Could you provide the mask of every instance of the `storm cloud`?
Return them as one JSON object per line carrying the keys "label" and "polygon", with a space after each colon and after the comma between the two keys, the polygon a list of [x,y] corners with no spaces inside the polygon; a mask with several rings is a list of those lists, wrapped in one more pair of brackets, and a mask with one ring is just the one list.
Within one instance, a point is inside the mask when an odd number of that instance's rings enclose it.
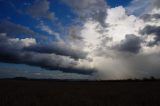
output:
{"label": "storm cloud", "polygon": [[154,19],[155,20],[160,19],[160,14],[145,14],[140,17],[141,18],[145,21],[148,22],[153,20]]}
{"label": "storm cloud", "polygon": [[57,42],[57,43],[48,44],[44,45],[33,45],[29,47],[24,48],[24,50],[29,51],[40,53],[49,53],[49,54],[53,53],[58,55],[67,56],[68,56],[74,59],[85,59],[87,55],[87,53],[80,50],[77,50],[72,48],[68,45],[67,45],[60,43]]}
{"label": "storm cloud", "polygon": [[82,1],[76,0],[61,0],[65,3],[73,9],[73,10],[81,19],[86,20],[91,19],[100,23],[100,25],[105,26],[106,26],[105,20],[107,15],[107,5],[105,1],[103,0],[80,0]]}
{"label": "storm cloud", "polygon": [[119,46],[118,44],[118,50],[132,53],[138,53],[141,48],[141,44],[140,46],[141,42],[141,39],[135,35],[134,35],[130,34],[132,35],[127,35],[125,36],[125,40],[122,40],[120,44]]}
{"label": "storm cloud", "polygon": [[[5,63],[13,63],[20,67],[20,64],[38,68],[38,73],[44,74],[40,72],[41,68],[49,74],[51,71],[55,72],[66,73],[71,76],[77,75],[88,76],[93,76],[98,79],[114,79],[137,78],[152,76],[160,76],[159,69],[160,57],[159,52],[160,54],[160,9],[159,0],[132,0],[127,7],[121,6],[108,6],[107,0],[54,0],[56,1],[48,0],[35,0],[33,1],[19,1],[25,7],[18,6],[13,0],[12,3],[17,7],[15,8],[24,12],[18,13],[13,10],[15,15],[11,14],[7,8],[5,19],[0,21],[0,62]],[[21,21],[24,17],[27,21]]]}
{"label": "storm cloud", "polygon": [[160,26],[154,26],[148,25],[144,27],[145,28],[140,31],[140,32],[142,35],[146,35],[150,36],[150,34],[154,34],[155,35],[154,40],[155,41],[149,42],[148,46],[149,45],[150,46],[159,45],[160,37]]}
{"label": "storm cloud", "polygon": [[[55,43],[54,45],[47,45],[45,46],[41,45],[37,45],[36,39],[32,38],[26,38],[22,39],[18,38],[11,38],[9,37],[7,32],[5,33],[0,33],[0,51],[1,49],[0,56],[0,61],[3,62],[9,63],[24,64],[35,66],[43,68],[54,71],[61,71],[66,73],[70,73],[85,74],[89,75],[95,72],[96,72],[96,70],[87,66],[80,65],[79,61],[76,59],[81,59],[79,58],[85,59],[85,57],[87,54],[70,48],[64,45],[59,45]],[[13,33],[18,33],[16,31],[15,29]],[[13,34],[12,33],[8,33],[11,34]]]}

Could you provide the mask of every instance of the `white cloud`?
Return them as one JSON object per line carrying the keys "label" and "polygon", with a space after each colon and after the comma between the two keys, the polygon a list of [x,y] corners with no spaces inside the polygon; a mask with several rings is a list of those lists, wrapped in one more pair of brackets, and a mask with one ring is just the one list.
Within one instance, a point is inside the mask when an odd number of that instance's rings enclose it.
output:
{"label": "white cloud", "polygon": [[[152,39],[153,41],[153,36],[150,36],[142,35],[139,33],[141,29],[148,25],[154,25],[159,26],[159,22],[153,21],[155,22],[144,22],[144,20],[137,16],[133,15],[128,15],[125,8],[121,6],[117,7],[108,9],[107,16],[105,21],[108,23],[108,27],[102,29],[96,21],[90,20],[89,20],[85,22],[82,30],[81,31],[81,36],[84,38],[85,44],[84,50],[87,50],[89,53],[88,57],[92,59],[93,60],[86,65],[90,66],[89,65],[97,69],[99,77],[97,76],[98,78],[105,79],[113,79],[134,78],[141,78],[147,76],[158,76],[154,73],[158,73],[158,68],[160,68],[158,64],[157,63],[160,59],[158,53],[160,53],[160,46],[148,47],[147,47],[146,43],[151,41]],[[126,40],[126,35],[128,34],[132,34],[138,37],[142,40],[141,45],[141,49],[139,53],[137,54],[131,54],[124,51],[118,51],[114,48],[111,48],[117,45],[118,45],[123,41],[121,40]],[[106,38],[113,38],[110,40],[104,38]],[[103,30],[103,32],[99,32],[99,30]],[[146,66],[142,66],[146,64],[148,65]]]}
{"label": "white cloud", "polygon": [[109,26],[107,34],[112,37],[113,37],[113,42],[118,42],[124,39],[127,33],[128,34],[133,34],[139,36],[138,33],[139,29],[143,27],[144,25],[144,24],[143,20],[141,20],[135,16],[133,15],[127,15],[126,12],[125,8],[124,8],[121,6],[117,7],[109,9],[108,10],[108,16],[106,22],[109,23],[110,26]]}
{"label": "white cloud", "polygon": [[46,25],[45,25],[43,21],[41,21],[39,26],[36,26],[39,28],[43,31],[49,33],[47,34],[55,36],[57,40],[61,40],[59,33],[56,32],[48,26]]}
{"label": "white cloud", "polygon": [[34,45],[36,44],[36,40],[33,38],[23,38],[25,39],[20,39],[20,40],[25,46],[29,46]]}
{"label": "white cloud", "polygon": [[26,38],[22,39],[18,38],[12,38],[8,39],[10,43],[16,44],[20,44],[20,46],[27,47],[32,46],[30,45],[35,45],[36,44],[36,40],[33,38]]}
{"label": "white cloud", "polygon": [[97,27],[98,23],[94,21],[87,21],[84,26],[84,27],[81,32],[81,36],[83,37],[86,44],[86,48],[85,48],[88,52],[88,50],[92,50],[101,42],[98,40],[101,35],[101,34],[96,31],[97,29]]}

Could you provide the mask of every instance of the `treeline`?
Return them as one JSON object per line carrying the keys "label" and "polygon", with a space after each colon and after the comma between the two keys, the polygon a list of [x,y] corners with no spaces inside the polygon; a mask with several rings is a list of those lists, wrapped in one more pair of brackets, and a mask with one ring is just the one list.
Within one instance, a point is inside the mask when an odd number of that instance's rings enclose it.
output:
{"label": "treeline", "polygon": [[138,78],[132,79],[127,79],[127,80],[131,81],[135,81],[133,80],[138,81],[155,81],[160,80],[159,78],[156,78],[153,76],[149,77],[145,77],[141,79],[136,79]]}

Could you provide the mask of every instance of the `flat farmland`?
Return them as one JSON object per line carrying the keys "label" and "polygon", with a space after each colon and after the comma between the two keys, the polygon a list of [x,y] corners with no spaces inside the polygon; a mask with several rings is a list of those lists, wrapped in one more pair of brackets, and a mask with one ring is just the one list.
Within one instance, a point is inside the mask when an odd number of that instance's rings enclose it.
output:
{"label": "flat farmland", "polygon": [[11,79],[7,80],[0,80],[0,106],[160,106],[160,81],[65,81],[43,80],[16,80]]}

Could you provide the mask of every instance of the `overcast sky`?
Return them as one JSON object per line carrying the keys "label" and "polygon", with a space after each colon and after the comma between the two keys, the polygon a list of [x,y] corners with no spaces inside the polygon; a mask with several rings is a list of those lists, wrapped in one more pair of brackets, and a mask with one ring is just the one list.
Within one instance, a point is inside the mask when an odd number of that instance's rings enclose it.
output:
{"label": "overcast sky", "polygon": [[0,0],[0,78],[22,77],[35,78],[47,78],[70,79],[116,79],[139,78],[154,76],[154,77],[160,78],[160,0]]}

